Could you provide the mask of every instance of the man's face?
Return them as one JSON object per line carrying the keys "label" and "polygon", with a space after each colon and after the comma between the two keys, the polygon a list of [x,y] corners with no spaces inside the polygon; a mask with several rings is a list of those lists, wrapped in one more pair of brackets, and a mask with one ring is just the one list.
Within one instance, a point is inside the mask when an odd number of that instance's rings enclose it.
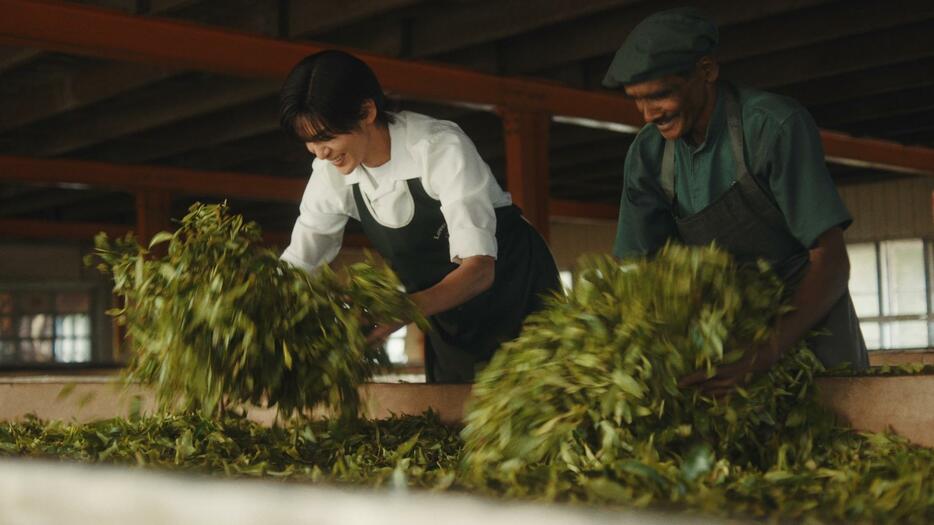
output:
{"label": "man's face", "polygon": [[639,83],[624,86],[626,95],[634,100],[646,123],[653,123],[666,140],[673,140],[693,132],[707,100],[704,83],[695,71],[689,78],[673,75]]}

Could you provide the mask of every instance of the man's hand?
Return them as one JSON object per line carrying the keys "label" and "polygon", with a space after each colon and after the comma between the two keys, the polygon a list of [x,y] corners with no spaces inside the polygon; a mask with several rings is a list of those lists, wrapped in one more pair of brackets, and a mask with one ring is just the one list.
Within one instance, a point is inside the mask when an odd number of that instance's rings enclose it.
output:
{"label": "man's hand", "polygon": [[383,344],[388,337],[393,333],[403,327],[406,323],[398,322],[399,323],[383,324],[377,324],[367,335],[367,344]]}
{"label": "man's hand", "polygon": [[771,341],[746,353],[740,360],[733,364],[717,366],[715,375],[707,379],[705,370],[700,370],[685,376],[679,380],[679,388],[695,386],[708,396],[721,397],[729,393],[738,386],[745,384],[751,375],[767,371],[777,362],[782,354],[775,343]]}

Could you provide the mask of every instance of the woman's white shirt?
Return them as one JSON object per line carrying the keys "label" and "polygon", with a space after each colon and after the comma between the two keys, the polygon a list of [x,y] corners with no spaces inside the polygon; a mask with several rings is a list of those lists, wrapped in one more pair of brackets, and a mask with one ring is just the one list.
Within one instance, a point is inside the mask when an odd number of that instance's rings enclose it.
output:
{"label": "woman's white shirt", "polygon": [[511,205],[511,197],[499,187],[488,166],[480,157],[473,143],[456,124],[411,112],[399,112],[389,127],[391,144],[390,161],[376,168],[359,166],[348,175],[341,174],[328,162],[316,158],[312,165],[312,173],[302,198],[299,217],[293,229],[290,244],[281,255],[282,259],[310,272],[334,259],[340,249],[344,230],[349,216],[359,220],[360,216],[353,196],[352,185],[357,184],[369,212],[378,223],[391,228],[400,228],[408,225],[414,215],[414,203],[407,181],[418,178],[427,194],[438,201],[448,229],[451,261],[455,262],[476,255],[497,256],[495,208]]}

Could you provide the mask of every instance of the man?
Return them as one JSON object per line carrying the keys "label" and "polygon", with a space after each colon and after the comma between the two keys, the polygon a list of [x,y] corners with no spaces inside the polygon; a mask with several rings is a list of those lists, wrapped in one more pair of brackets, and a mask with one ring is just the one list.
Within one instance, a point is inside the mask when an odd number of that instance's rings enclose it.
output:
{"label": "man", "polygon": [[714,394],[726,393],[752,373],[767,370],[781,355],[814,329],[824,334],[807,339],[820,360],[829,367],[847,363],[856,368],[868,367],[868,357],[848,289],[849,264],[842,232],[852,221],[827,172],[817,126],[804,108],[790,98],[733,86],[719,79],[719,66],[714,56],[719,37],[716,25],[699,10],[686,8],[657,13],[644,20],[630,34],[614,58],[603,82],[606,87],[623,90],[635,103],[647,123],[632,143],[625,162],[624,185],[614,252],[619,257],[652,255],[670,239],[693,245],[706,245],[713,241],[743,261],[766,258],[792,291],[793,311],[778,318],[770,343],[748,352],[738,364],[720,367],[714,377],[707,379],[703,371],[684,378],[681,385],[697,385]]}

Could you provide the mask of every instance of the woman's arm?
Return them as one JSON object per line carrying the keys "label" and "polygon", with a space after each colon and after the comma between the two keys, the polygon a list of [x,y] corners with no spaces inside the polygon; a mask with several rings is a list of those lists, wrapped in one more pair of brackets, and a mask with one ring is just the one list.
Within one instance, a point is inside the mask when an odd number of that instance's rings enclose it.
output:
{"label": "woman's arm", "polygon": [[495,272],[495,260],[488,256],[475,256],[464,259],[456,269],[444,277],[439,283],[425,290],[411,294],[410,296],[424,316],[431,316],[449,310],[466,302],[490,288],[494,282]]}
{"label": "woman's arm", "polygon": [[[433,286],[422,291],[409,295],[424,316],[431,316],[452,309],[470,300],[490,288],[494,282],[495,272],[495,259],[488,256],[475,256],[464,259],[458,267]],[[372,343],[381,341],[400,328],[406,323],[380,324],[368,334],[368,341]]]}

